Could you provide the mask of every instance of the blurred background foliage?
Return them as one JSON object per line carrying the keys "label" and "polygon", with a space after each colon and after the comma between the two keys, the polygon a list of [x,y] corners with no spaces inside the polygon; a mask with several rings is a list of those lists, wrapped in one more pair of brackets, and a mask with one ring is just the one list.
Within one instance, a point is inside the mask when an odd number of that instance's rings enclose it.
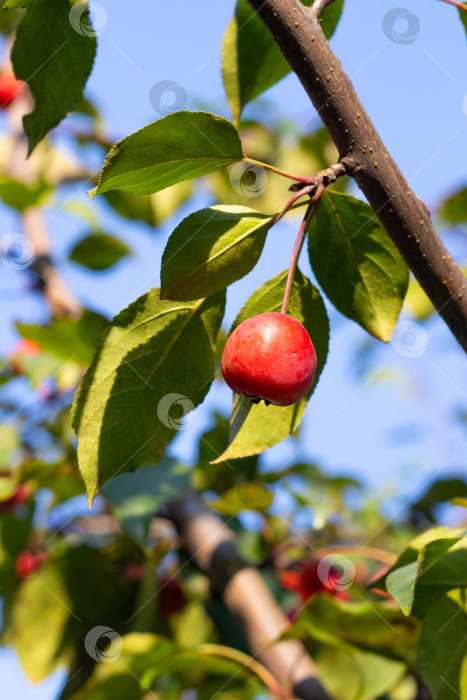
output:
{"label": "blurred background foliage", "polygon": [[[0,361],[0,393],[0,594],[2,598],[2,643],[13,648],[27,677],[37,683],[59,668],[67,669],[60,698],[147,700],[154,693],[164,700],[233,700],[275,698],[261,669],[251,663],[243,633],[207,580],[186,555],[163,507],[167,499],[194,487],[235,532],[241,554],[258,567],[291,623],[284,636],[302,639],[313,654],[326,687],[341,700],[420,700],[428,697],[426,685],[435,700],[467,696],[465,594],[467,583],[466,528],[467,481],[441,472],[403,508],[388,508],[385,494],[370,492],[344,465],[325,466],[302,458],[272,470],[262,456],[213,465],[209,462],[223,451],[228,437],[228,416],[224,410],[209,408],[208,427],[184,464],[175,452],[158,466],[136,471],[130,482],[116,476],[88,512],[76,460],[76,441],[69,418],[71,400],[107,322],[98,304],[75,318],[54,316],[45,323],[16,323],[17,340]],[[50,213],[59,208],[81,225],[82,233],[67,252],[69,262],[103,276],[124,261],[137,266],[130,244],[109,228],[105,211],[132,222],[143,222],[146,236],[159,236],[162,224],[188,211],[201,196],[208,201],[246,205],[266,213],[278,211],[287,200],[282,178],[271,174],[265,188],[247,173],[234,186],[227,170],[147,196],[115,191],[106,193],[100,206],[68,197],[70,183],[80,183],[88,189],[96,183],[95,168],[116,138],[107,134],[96,104],[84,99],[78,110],[35,150],[29,161],[31,180],[24,183],[8,175],[14,136],[5,128],[0,147],[0,200],[20,217],[26,209],[37,206]],[[238,123],[244,150],[251,157],[292,172],[315,172],[338,159],[327,132],[320,126],[299,131],[265,102],[260,102],[261,122],[251,117]],[[448,242],[465,254],[465,244],[459,239],[467,223],[467,189],[461,187],[441,202],[435,216]],[[361,334],[349,349],[357,379],[369,376],[380,363],[379,342]],[[406,301],[405,316],[418,329],[430,329],[435,311],[416,281],[412,279]],[[378,379],[410,390],[397,354]],[[19,271],[25,295],[42,299],[41,281],[32,267]],[[409,569],[431,539],[443,548],[434,555],[429,547],[430,568]],[[467,413],[455,397],[450,418],[464,432]],[[21,13],[1,13],[2,32],[10,33]],[[401,553],[402,576],[385,577]],[[86,643],[87,634],[101,624],[107,627],[97,637]],[[8,251],[10,268],[24,251]],[[324,577],[318,570],[321,562],[334,562]],[[334,187],[341,190],[349,186],[343,178]],[[422,543],[414,538],[432,532]]]}

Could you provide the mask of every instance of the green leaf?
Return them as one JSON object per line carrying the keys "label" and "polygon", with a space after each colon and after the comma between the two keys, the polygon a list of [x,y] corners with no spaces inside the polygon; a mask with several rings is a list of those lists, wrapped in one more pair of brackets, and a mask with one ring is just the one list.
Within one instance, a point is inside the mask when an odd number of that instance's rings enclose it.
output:
{"label": "green leaf", "polygon": [[51,565],[46,565],[37,577],[29,580],[21,586],[15,599],[11,613],[11,620],[4,636],[4,643],[13,646],[18,654],[21,666],[31,681],[36,682],[42,680],[66,660],[61,651],[63,631],[69,616],[69,598],[63,581],[56,568]]}
{"label": "green leaf", "polygon": [[133,471],[138,467],[155,465],[162,457],[165,447],[182,425],[179,416],[191,410],[204,399],[214,374],[216,336],[223,316],[225,301],[225,293],[190,302],[172,302],[160,300],[158,289],[153,289],[117,315],[112,321],[103,337],[88,371],[76,395],[73,407],[73,426],[78,436],[78,460],[90,503],[105,482],[117,474]]}
{"label": "green leaf", "polygon": [[109,481],[103,488],[102,493],[111,502],[114,513],[120,522],[124,531],[138,543],[143,548],[147,546],[147,538],[150,522],[158,508],[172,499],[188,490],[190,486],[189,470],[175,460],[165,457],[158,465],[139,469],[133,474],[122,474]]}
{"label": "green leaf", "polygon": [[183,204],[190,198],[193,192],[193,184],[189,181],[185,181],[149,196],[136,194],[132,192],[124,192],[120,190],[112,190],[102,194],[110,205],[119,215],[131,220],[140,220],[153,227],[157,226],[168,218]]}
{"label": "green leaf", "polygon": [[433,523],[436,523],[436,511],[440,504],[445,503],[457,497],[467,497],[467,483],[460,478],[454,477],[450,478],[442,478],[437,480],[432,483],[427,491],[416,501],[411,503],[410,510],[414,518],[420,519],[420,514]]}
{"label": "green leaf", "polygon": [[[320,595],[314,597],[289,626],[284,638],[300,638],[305,640],[309,638],[337,643],[341,640],[382,652],[398,649],[406,639],[417,631],[418,625],[414,620],[403,617],[399,609],[393,602],[385,601],[366,600],[360,595],[360,601],[344,601],[330,595]],[[352,581],[352,572],[356,569],[351,569],[348,561],[345,566],[349,580],[349,588]],[[341,555],[340,561],[345,564],[345,558]]]}
{"label": "green leaf", "polygon": [[330,300],[341,313],[358,323],[371,334],[385,342],[389,341],[403,303],[409,280],[408,268],[369,205],[348,195],[331,192],[326,192],[323,196],[317,214],[311,223],[309,231],[309,252],[312,268],[321,287]]}
{"label": "green leaf", "polygon": [[155,211],[154,213],[152,202],[150,197],[136,194],[132,192],[124,192],[117,190],[113,190],[103,193],[103,196],[110,206],[121,216],[130,220],[137,220],[142,221],[150,226],[155,226],[156,222]]}
{"label": "green leaf", "polygon": [[32,206],[40,204],[47,198],[51,191],[47,184],[42,180],[37,180],[32,183],[27,183],[6,177],[0,177],[0,197],[5,204],[16,209],[21,212]]}
{"label": "green leaf", "polygon": [[[107,700],[111,698],[115,700],[142,700],[147,691],[140,681],[141,676],[159,662],[163,662],[164,658],[172,658],[177,649],[176,645],[170,639],[150,633],[132,633],[115,637],[105,648],[105,658],[112,663],[95,663],[93,674],[83,690],[76,697],[85,700]],[[98,642],[106,641],[106,636],[102,637]]]}
{"label": "green leaf", "polygon": [[[289,74],[291,70],[274,39],[246,0],[238,0],[233,19],[227,28],[222,45],[222,72],[224,86],[233,116],[234,122],[237,122],[245,105]],[[322,28],[328,40],[332,35],[341,15],[344,0],[336,0],[333,4],[325,9],[322,15]],[[310,6],[310,0],[302,3]]]}
{"label": "green leaf", "polygon": [[[14,71],[17,78],[28,82],[35,101],[35,109],[23,118],[24,129],[28,139],[30,154],[43,137],[65,117],[79,103],[88,77],[92,69],[96,48],[96,40],[91,28],[86,35],[73,27],[70,18],[70,6],[67,0],[49,0],[40,4],[31,6],[26,12],[18,28],[12,52],[12,59]],[[79,9],[83,10],[86,6],[82,5]]]}
{"label": "green leaf", "polygon": [[460,587],[467,588],[467,536],[456,543],[426,571],[417,579],[412,613],[420,619],[424,617],[429,607],[444,594],[453,589]]}
{"label": "green leaf", "polygon": [[[436,577],[436,569],[431,570],[454,546],[463,539],[463,531],[450,531],[444,528],[436,528],[416,538],[400,556],[396,563],[385,577],[386,589],[400,605],[405,615],[409,615],[413,607],[417,584],[426,585],[435,585]],[[453,576],[451,588],[458,587],[459,581]],[[444,588],[438,591],[439,596],[445,592]],[[445,586],[447,581],[443,579]]]}
{"label": "green leaf", "polygon": [[0,425],[0,470],[3,471],[10,465],[15,454],[20,447],[20,442],[18,432],[12,426],[4,425]]}
{"label": "green leaf", "polygon": [[106,319],[99,314],[85,310],[79,320],[66,317],[54,316],[51,320],[50,324],[45,326],[32,324],[16,324],[16,328],[23,338],[39,343],[42,350],[55,356],[67,362],[72,362],[82,365],[87,366],[91,363],[99,337],[108,323]]}
{"label": "green leaf", "polygon": [[404,663],[366,651],[362,651],[350,645],[335,646],[331,645],[320,646],[315,658],[321,681],[330,694],[340,700],[374,700],[383,696],[384,692],[389,690],[397,684],[406,671],[406,667]]}
{"label": "green leaf", "polygon": [[273,218],[261,214],[251,209],[239,206],[220,205],[200,210],[190,215],[179,224],[170,237],[163,254],[161,266],[161,298],[188,300],[203,297],[225,288],[251,271],[256,264],[262,251],[268,230]]}
{"label": "green leaf", "polygon": [[421,321],[425,321],[435,313],[435,309],[425,292],[416,278],[411,278],[405,299],[406,307],[417,320]]}
{"label": "green leaf", "polygon": [[[439,212],[442,221],[448,224],[462,224],[467,222],[467,187],[457,191],[447,198],[441,205]],[[467,30],[467,12],[460,11],[461,15],[463,17]]]}
{"label": "green leaf", "polygon": [[454,591],[439,600],[431,606],[424,619],[421,632],[418,651],[418,666],[422,677],[429,689],[433,700],[467,700],[467,617],[464,591]]}
{"label": "green leaf", "polygon": [[459,12],[461,21],[467,33],[467,11],[463,10],[462,11],[459,7]]}
{"label": "green leaf", "polygon": [[35,5],[41,4],[45,0],[6,0],[2,5],[1,9],[4,10],[12,9],[25,8]]}
{"label": "green leaf", "polygon": [[[316,466],[308,464],[297,464],[274,474],[268,474],[266,478],[282,479],[284,488],[293,495],[298,504],[312,508],[314,517],[318,519],[323,523],[334,520],[337,514],[342,514],[347,510],[346,497],[350,489],[354,490],[360,488],[359,483],[353,479],[342,476],[329,477],[324,475]],[[292,480],[286,479],[289,475],[299,477]]]}
{"label": "green leaf", "polygon": [[[247,398],[234,395],[229,447],[212,463],[258,454],[289,436],[298,428],[308,401],[316,386],[327,357],[329,341],[329,323],[325,307],[319,292],[303,274],[297,269],[288,306],[288,313],[303,323],[311,338],[317,354],[317,368],[314,383],[306,397],[299,402],[290,406],[280,407],[262,403],[255,405]],[[265,312],[280,311],[288,271],[284,271],[258,289],[249,299],[235,320],[232,330],[246,319]]]}
{"label": "green leaf", "polygon": [[131,249],[124,242],[117,238],[104,233],[99,232],[87,236],[83,238],[74,246],[69,255],[71,261],[93,270],[105,270],[113,266],[125,256],[131,255]]}
{"label": "green leaf", "polygon": [[91,196],[109,190],[115,189],[144,194],[152,194],[177,183],[207,174],[243,159],[242,147],[237,131],[231,123],[223,118],[209,113],[181,111],[169,115],[145,127],[117,143],[109,152],[104,162],[98,185],[90,192]]}
{"label": "green leaf", "polygon": [[82,481],[77,466],[60,461],[53,464],[33,458],[21,464],[21,480],[30,484],[32,490],[34,491],[40,488],[48,488],[52,493],[52,503],[54,506],[76,496],[82,496]]}
{"label": "green leaf", "polygon": [[215,637],[215,631],[212,619],[207,613],[204,604],[199,601],[190,601],[181,612],[180,611],[173,621],[174,640],[180,649],[189,649],[210,641]]}
{"label": "green leaf", "polygon": [[226,516],[237,515],[240,511],[249,510],[260,512],[266,511],[273,501],[273,495],[267,487],[258,482],[245,482],[232,487],[222,494],[219,499],[209,501],[210,507],[214,508]]}

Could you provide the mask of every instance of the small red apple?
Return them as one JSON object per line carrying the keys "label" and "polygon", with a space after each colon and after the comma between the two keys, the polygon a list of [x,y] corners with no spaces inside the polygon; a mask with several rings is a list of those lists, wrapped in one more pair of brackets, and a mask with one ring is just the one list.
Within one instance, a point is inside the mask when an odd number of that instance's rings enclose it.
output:
{"label": "small red apple", "polygon": [[317,361],[314,347],[306,329],[297,319],[283,313],[267,312],[243,321],[233,332],[227,340],[222,356],[221,367],[224,378],[229,387],[236,393],[253,399],[257,404],[260,400],[280,406],[284,406],[296,403],[309,391],[314,379]]}

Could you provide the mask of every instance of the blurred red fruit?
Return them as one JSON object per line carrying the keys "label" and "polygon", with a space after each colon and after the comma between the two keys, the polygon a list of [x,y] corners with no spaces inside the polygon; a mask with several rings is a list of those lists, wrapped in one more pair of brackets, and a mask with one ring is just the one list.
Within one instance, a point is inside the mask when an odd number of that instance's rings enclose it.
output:
{"label": "blurred red fruit", "polygon": [[18,579],[22,581],[28,580],[34,576],[34,574],[38,572],[46,560],[47,556],[45,552],[35,552],[26,549],[21,551],[16,561],[15,568],[15,572]]}
{"label": "blurred red fruit", "polygon": [[304,603],[312,596],[327,592],[340,599],[349,600],[349,595],[347,590],[342,590],[339,581],[341,577],[341,572],[337,566],[326,564],[320,566],[322,559],[315,558],[303,563],[298,570],[291,570],[283,572],[280,577],[280,582],[282,586],[297,593]]}
{"label": "blurred red fruit", "polygon": [[39,343],[33,340],[21,338],[16,344],[14,351],[15,354],[31,355],[35,355],[39,353],[41,349],[41,347]]}
{"label": "blurred red fruit", "polygon": [[159,616],[165,618],[170,616],[175,613],[181,612],[184,608],[187,602],[185,595],[179,583],[176,579],[164,576],[159,579],[160,586],[159,593]]}
{"label": "blurred red fruit", "polygon": [[27,501],[28,493],[25,485],[20,484],[17,488],[13,495],[9,498],[1,502],[0,503],[0,513],[9,512],[16,506]]}
{"label": "blurred red fruit", "polygon": [[10,356],[11,358],[11,366],[15,375],[22,375],[25,371],[25,366],[21,361],[21,356],[33,356],[39,354],[41,350],[41,346],[35,341],[21,338],[16,344]]}
{"label": "blurred red fruit", "polygon": [[5,109],[18,97],[24,88],[25,84],[23,81],[17,80],[13,73],[5,72],[0,74],[0,109]]}

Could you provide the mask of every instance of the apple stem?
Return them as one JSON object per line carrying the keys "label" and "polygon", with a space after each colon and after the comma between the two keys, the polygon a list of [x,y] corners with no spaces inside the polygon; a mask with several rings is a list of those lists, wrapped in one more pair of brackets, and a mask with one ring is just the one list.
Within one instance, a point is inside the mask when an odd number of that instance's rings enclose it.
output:
{"label": "apple stem", "polygon": [[288,273],[281,311],[281,313],[286,314],[290,294],[296,270],[299,257],[302,250],[308,229],[309,224],[317,212],[322,195],[324,191],[324,185],[321,184],[313,197],[311,198],[302,221],[295,241]]}
{"label": "apple stem", "polygon": [[466,11],[467,11],[467,4],[460,2],[459,2],[456,0],[441,0],[456,7],[461,10]]}
{"label": "apple stem", "polygon": [[304,183],[308,185],[313,185],[315,181],[313,176],[304,176],[296,175],[292,174],[268,164],[252,159],[248,157],[243,158],[243,162],[247,162],[252,164],[258,167],[269,170],[277,174],[295,181],[298,182]]}
{"label": "apple stem", "polygon": [[278,214],[274,220],[271,225],[272,226],[279,222],[295,203],[299,199],[304,196],[311,193],[316,187],[313,183],[300,189],[287,203],[283,210]]}

